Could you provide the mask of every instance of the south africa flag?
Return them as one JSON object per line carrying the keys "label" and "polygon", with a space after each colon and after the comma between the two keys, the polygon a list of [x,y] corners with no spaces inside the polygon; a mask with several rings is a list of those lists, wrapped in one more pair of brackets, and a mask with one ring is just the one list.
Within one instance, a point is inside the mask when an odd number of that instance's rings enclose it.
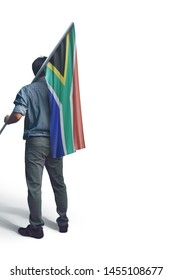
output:
{"label": "south africa flag", "polygon": [[75,28],[73,23],[71,25],[55,49],[50,57],[46,67],[46,79],[48,86],[49,90],[50,102],[51,113],[50,122],[50,133],[52,156],[54,158],[63,156],[69,154],[73,153],[77,150],[85,148],[85,145],[83,129],[81,108],[79,86],[77,57],[75,35]]}

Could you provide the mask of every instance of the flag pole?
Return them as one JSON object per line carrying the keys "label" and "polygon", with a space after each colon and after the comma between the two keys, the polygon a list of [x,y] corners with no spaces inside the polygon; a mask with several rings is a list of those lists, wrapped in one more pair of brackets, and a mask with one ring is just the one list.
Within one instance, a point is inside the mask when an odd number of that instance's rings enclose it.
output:
{"label": "flag pole", "polygon": [[[37,73],[32,82],[32,83],[36,81],[41,73],[44,69],[46,67],[47,63],[51,58],[53,55],[55,51],[61,43],[65,37],[66,35],[74,24],[73,22],[72,22],[69,27],[68,27],[66,31],[59,41],[58,43],[53,50],[49,56],[45,61]],[[2,133],[6,126],[6,124],[4,124],[0,131],[0,135]]]}
{"label": "flag pole", "polygon": [[2,133],[6,126],[6,122],[1,129],[0,131],[0,135]]}

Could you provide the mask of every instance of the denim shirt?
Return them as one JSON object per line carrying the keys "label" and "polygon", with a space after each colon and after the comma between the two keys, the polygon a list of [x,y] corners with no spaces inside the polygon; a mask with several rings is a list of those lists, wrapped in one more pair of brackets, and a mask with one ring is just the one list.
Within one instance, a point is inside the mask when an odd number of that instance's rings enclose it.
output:
{"label": "denim shirt", "polygon": [[44,77],[41,77],[35,82],[25,86],[19,91],[14,102],[15,106],[13,112],[19,113],[25,116],[24,128],[24,132],[23,139],[26,139],[31,136],[50,136],[50,109],[49,100],[48,89],[46,81]]}

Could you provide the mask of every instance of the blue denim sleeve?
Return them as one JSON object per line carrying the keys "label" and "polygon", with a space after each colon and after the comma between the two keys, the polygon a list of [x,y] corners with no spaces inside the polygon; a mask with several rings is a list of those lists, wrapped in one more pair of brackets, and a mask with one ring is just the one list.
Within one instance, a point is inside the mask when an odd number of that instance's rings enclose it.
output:
{"label": "blue denim sleeve", "polygon": [[27,111],[27,91],[26,87],[23,87],[16,96],[16,98],[14,102],[15,106],[13,112],[20,113],[25,116]]}

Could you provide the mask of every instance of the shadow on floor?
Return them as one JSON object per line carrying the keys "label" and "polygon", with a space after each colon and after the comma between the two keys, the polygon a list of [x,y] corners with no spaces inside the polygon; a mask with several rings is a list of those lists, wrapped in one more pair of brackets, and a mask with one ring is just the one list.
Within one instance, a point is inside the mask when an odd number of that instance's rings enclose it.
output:
{"label": "shadow on floor", "polygon": [[5,205],[0,205],[0,227],[2,227],[12,231],[17,231],[19,226],[12,222],[11,223],[11,219],[7,219],[6,216],[6,214],[15,215],[28,219],[28,212],[25,210],[21,208],[7,206]]}
{"label": "shadow on floor", "polygon": [[[5,228],[12,231],[17,232],[19,227],[19,226],[12,222],[6,218],[3,217],[7,215],[5,214],[8,214],[17,216],[22,217],[26,219],[26,224],[24,225],[20,225],[21,226],[27,226],[29,222],[28,219],[29,214],[28,211],[21,208],[13,207],[2,205],[0,205],[0,227]],[[46,226],[52,229],[53,230],[58,230],[57,223],[52,221],[45,217],[43,217],[44,223],[45,221],[45,226]]]}

